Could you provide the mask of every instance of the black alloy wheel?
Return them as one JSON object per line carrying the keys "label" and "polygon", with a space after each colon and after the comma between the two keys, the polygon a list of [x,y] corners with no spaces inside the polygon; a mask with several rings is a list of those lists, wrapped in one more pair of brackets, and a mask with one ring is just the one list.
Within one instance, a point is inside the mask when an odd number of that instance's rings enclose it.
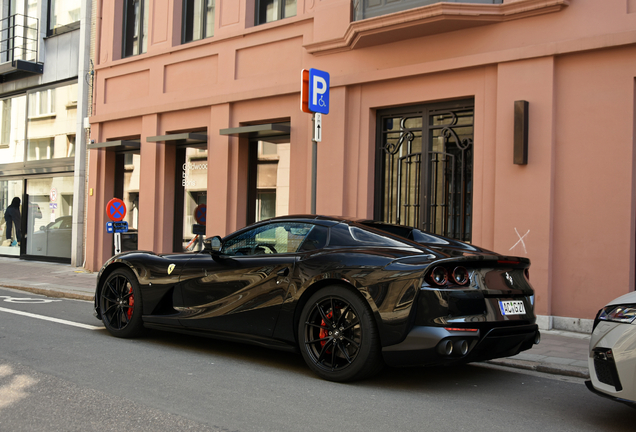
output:
{"label": "black alloy wheel", "polygon": [[371,309],[361,295],[346,287],[331,286],[320,290],[311,297],[303,309],[299,324],[299,341],[301,352],[308,366],[318,375],[327,380],[341,382],[363,379],[377,373],[383,366],[378,335]]}
{"label": "black alloy wheel", "polygon": [[104,325],[111,334],[118,337],[127,338],[139,336],[144,332],[143,324],[141,319],[142,309],[142,303],[141,294],[137,280],[131,270],[122,268],[116,270],[108,276],[100,290],[100,312]]}

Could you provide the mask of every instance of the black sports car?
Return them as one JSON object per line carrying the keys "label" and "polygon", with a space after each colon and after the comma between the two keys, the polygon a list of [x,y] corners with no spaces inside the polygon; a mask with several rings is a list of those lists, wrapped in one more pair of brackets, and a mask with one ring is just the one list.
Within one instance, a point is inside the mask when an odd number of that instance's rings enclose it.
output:
{"label": "black sports car", "polygon": [[290,351],[300,351],[309,367],[322,378],[334,381],[346,381],[367,377],[379,371],[384,364],[395,366],[440,365],[478,361],[514,355],[540,341],[534,313],[534,293],[528,279],[529,259],[503,256],[471,245],[424,232],[414,228],[369,221],[319,216],[287,216],[256,223],[226,237],[207,239],[203,252],[159,255],[149,252],[127,252],[111,258],[99,272],[95,297],[95,313],[112,335],[119,337],[137,337],[147,327],[240,341]]}

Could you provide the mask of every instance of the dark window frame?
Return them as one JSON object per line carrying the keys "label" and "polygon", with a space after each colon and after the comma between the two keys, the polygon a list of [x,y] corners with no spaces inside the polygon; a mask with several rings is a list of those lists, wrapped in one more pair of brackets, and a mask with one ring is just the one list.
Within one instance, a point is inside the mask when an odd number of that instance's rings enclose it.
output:
{"label": "dark window frame", "polygon": [[[143,49],[143,39],[149,35],[144,35],[144,17],[149,12],[145,10],[144,4],[144,0],[125,0],[124,2],[122,36],[122,58],[126,58],[146,53]],[[139,32],[137,36],[137,49],[135,52],[135,27],[138,26]],[[135,3],[139,3],[139,13],[135,17]],[[131,15],[133,16],[132,26],[131,24]]]}
{"label": "dark window frame", "polygon": [[[285,5],[286,0],[279,0],[278,9],[276,13],[276,18],[270,21],[266,21],[266,8],[267,4],[276,0],[255,0],[255,26],[272,22],[278,21],[289,17],[285,16]],[[296,6],[298,3],[296,0]]]}
{"label": "dark window frame", "polygon": [[[207,26],[208,22],[207,5],[208,0],[201,0],[201,8],[198,12],[194,10],[194,4],[195,0],[183,0],[182,23],[182,36],[181,38],[182,44],[209,38],[214,36],[215,27],[213,22],[211,34],[207,35]],[[200,27],[202,30],[202,34],[195,38],[194,31],[194,23],[197,19],[200,23]],[[216,7],[215,0],[212,0],[212,4],[214,11]],[[215,20],[216,11],[213,12],[212,19]]]}
{"label": "dark window frame", "polygon": [[56,28],[51,28],[52,22],[52,4],[55,0],[48,0],[47,5],[47,27],[46,36],[49,37],[58,35],[74,31],[80,29],[81,19],[61,26]]}

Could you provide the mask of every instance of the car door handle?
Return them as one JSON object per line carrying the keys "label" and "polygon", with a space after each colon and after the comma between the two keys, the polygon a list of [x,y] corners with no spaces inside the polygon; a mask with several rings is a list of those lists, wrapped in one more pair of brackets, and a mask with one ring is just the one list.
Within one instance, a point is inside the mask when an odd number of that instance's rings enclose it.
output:
{"label": "car door handle", "polygon": [[282,269],[277,272],[277,275],[281,277],[285,277],[289,275],[289,268],[287,267],[283,269]]}

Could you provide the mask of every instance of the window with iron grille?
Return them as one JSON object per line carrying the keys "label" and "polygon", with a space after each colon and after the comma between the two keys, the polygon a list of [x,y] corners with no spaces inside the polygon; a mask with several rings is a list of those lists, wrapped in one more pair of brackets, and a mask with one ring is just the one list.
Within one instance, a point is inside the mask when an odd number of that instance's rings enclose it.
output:
{"label": "window with iron grille", "polygon": [[474,104],[472,100],[448,103],[407,107],[378,111],[377,118],[377,144],[375,218],[390,223],[417,227],[423,230],[464,241],[471,241],[472,209],[473,142]]}

